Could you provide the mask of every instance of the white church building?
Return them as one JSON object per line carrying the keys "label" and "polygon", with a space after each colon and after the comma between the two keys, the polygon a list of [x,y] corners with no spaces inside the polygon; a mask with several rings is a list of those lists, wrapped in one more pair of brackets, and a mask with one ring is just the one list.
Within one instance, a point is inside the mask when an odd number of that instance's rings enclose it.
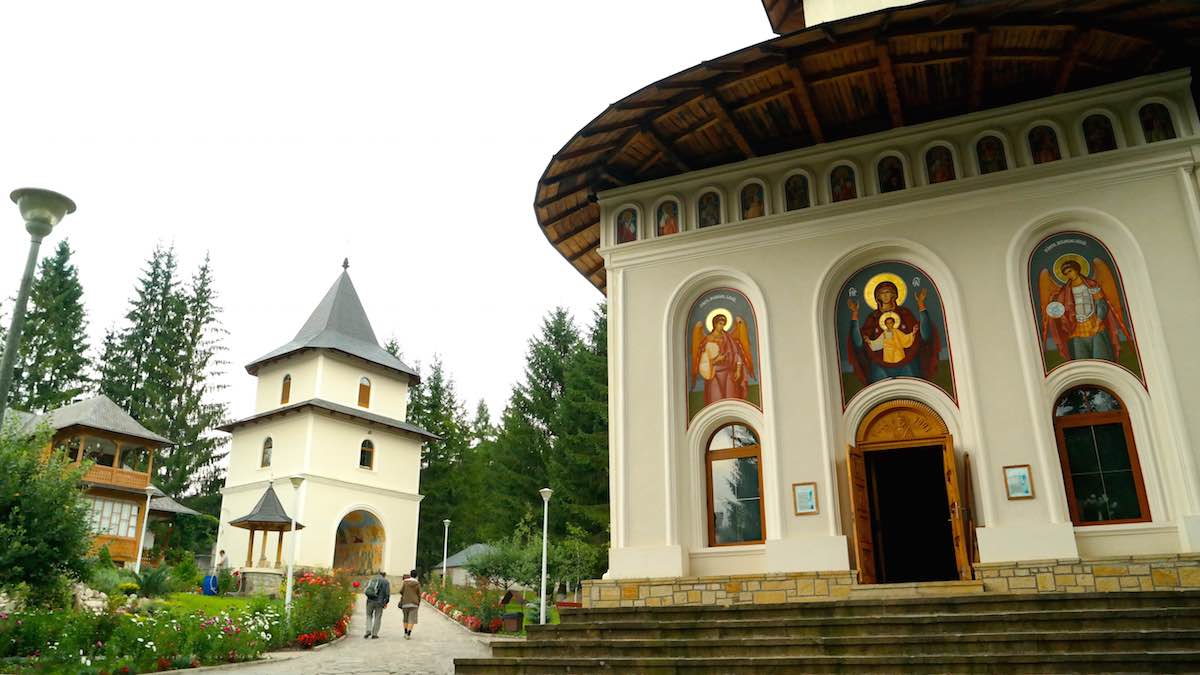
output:
{"label": "white church building", "polygon": [[[357,573],[383,569],[394,575],[414,568],[418,520],[421,443],[432,435],[405,421],[409,385],[419,381],[418,373],[380,346],[344,264],[344,270],[292,340],[245,366],[248,373],[258,378],[255,414],[220,428],[232,434],[228,475],[224,487],[217,547],[226,551],[232,566],[249,568],[274,567],[278,556],[285,566],[296,546],[296,564],[302,567],[347,569]],[[304,526],[295,533],[258,532],[251,543],[251,533],[229,523],[251,513],[270,485],[284,511]]]}
{"label": "white church building", "polygon": [[1194,68],[1200,13],[1194,3],[762,0],[777,36],[645,85],[600,111],[556,152],[537,184],[534,209],[540,228],[560,255],[608,298],[609,328],[611,548],[606,579],[589,582],[592,607],[777,602],[846,595],[859,586],[906,583],[1030,593],[1200,588],[1200,365],[1191,339],[1200,332],[1200,307],[1185,298],[1200,284],[1200,126]]}

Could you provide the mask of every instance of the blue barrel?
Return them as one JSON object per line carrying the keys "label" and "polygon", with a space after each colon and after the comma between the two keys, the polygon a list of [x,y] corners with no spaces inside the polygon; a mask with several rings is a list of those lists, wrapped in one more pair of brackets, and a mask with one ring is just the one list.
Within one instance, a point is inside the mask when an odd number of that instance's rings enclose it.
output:
{"label": "blue barrel", "polygon": [[207,575],[203,577],[202,590],[203,595],[215,596],[218,592],[218,577],[214,575]]}

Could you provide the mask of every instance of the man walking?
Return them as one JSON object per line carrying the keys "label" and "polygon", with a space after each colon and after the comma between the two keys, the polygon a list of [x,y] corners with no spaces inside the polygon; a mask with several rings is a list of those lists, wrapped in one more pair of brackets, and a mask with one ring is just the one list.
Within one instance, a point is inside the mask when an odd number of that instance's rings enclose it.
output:
{"label": "man walking", "polygon": [[378,639],[383,610],[388,604],[390,600],[390,584],[384,571],[380,570],[377,575],[370,580],[364,590],[364,594],[366,598],[366,607],[367,615],[366,619],[367,631],[363,638]]}

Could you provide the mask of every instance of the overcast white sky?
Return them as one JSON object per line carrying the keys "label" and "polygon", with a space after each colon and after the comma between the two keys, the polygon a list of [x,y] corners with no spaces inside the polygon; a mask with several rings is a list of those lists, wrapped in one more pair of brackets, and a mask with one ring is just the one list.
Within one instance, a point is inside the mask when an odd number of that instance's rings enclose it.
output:
{"label": "overcast white sky", "polygon": [[[252,413],[254,381],[241,366],[290,339],[338,274],[344,256],[380,341],[396,335],[410,364],[440,353],[470,408],[484,397],[497,418],[523,366],[527,340],[550,308],[564,304],[584,325],[602,296],[552,249],[538,229],[532,208],[535,185],[552,154],[606,105],[661,77],[772,36],[759,0],[450,0],[374,2],[72,2],[13,0],[0,9],[0,191],[31,185],[62,191],[80,206],[43,244],[43,257],[65,236],[76,252],[94,344],[124,314],[139,271],[156,243],[175,244],[187,276],[207,252],[211,254],[228,336],[227,400],[235,417]],[[0,205],[0,297],[15,295],[28,241],[15,207]]]}

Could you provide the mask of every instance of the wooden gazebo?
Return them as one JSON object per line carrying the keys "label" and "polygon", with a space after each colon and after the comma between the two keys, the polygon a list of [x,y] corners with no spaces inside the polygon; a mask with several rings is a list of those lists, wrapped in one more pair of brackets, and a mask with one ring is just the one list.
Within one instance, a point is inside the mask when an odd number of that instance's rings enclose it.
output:
{"label": "wooden gazebo", "polygon": [[1200,2],[1181,0],[933,0],[806,27],[802,0],[763,0],[764,8],[778,37],[698,65],[649,85],[610,105],[572,137],[551,160],[538,182],[534,204],[537,221],[547,239],[574,268],[603,292],[607,286],[604,262],[599,253],[600,209],[595,197],[599,191],[748,159],[1087,88],[1192,65],[1200,45]]}
{"label": "wooden gazebo", "polygon": [[[246,568],[254,567],[253,553],[255,533],[262,531],[262,542],[260,550],[260,557],[257,567],[262,568],[268,567],[266,552],[268,533],[274,531],[278,533],[275,568],[281,568],[283,533],[292,529],[293,521],[285,512],[271,484],[266,490],[255,506],[250,514],[230,521],[231,526],[249,530],[249,539],[246,562]],[[303,529],[303,525],[296,521],[295,529]]]}

